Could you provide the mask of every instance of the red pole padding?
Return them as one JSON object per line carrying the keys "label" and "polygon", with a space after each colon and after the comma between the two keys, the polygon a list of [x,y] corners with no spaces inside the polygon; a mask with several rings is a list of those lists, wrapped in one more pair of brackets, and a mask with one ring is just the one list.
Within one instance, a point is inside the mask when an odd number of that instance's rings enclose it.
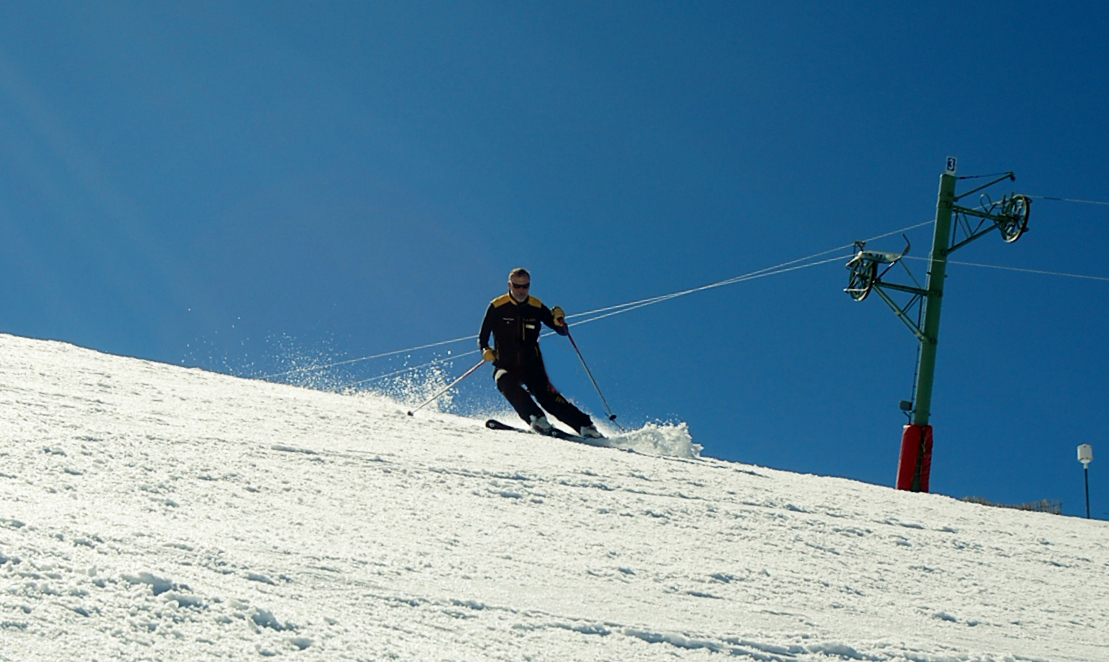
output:
{"label": "red pole padding", "polygon": [[928,492],[933,441],[932,426],[928,425],[923,426],[914,424],[904,425],[897,476],[896,489],[917,492]]}

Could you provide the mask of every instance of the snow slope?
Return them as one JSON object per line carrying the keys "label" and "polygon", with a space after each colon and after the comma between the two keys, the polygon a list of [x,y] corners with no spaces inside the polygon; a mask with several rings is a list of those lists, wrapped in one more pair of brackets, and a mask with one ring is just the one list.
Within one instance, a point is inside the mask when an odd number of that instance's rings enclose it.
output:
{"label": "snow slope", "polygon": [[1104,522],[998,509],[860,483],[702,459],[683,428],[644,430],[652,453],[596,448],[523,434],[487,431],[479,421],[433,412],[407,417],[405,404],[370,395],[334,395],[96,353],[63,344],[0,335],[0,660],[184,660],[273,656],[309,660],[889,660],[924,662],[986,660],[1103,660],[1109,658],[1109,528]]}

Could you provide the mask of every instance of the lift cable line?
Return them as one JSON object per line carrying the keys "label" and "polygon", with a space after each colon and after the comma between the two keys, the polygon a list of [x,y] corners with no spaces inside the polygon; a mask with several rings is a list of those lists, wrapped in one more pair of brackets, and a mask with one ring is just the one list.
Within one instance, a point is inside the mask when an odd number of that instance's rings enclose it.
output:
{"label": "lift cable line", "polygon": [[[423,369],[439,365],[444,365],[452,363],[456,360],[472,355],[479,354],[479,350],[476,349],[458,354],[454,354],[448,357],[440,357],[419,365],[406,367],[395,371],[356,381],[347,384],[346,389],[351,389],[356,387]],[[465,338],[462,340],[469,340],[473,338]]]}
{"label": "lift cable line", "polygon": [[325,365],[315,365],[296,368],[277,373],[262,375],[256,379],[265,380],[292,375],[319,371],[360,362],[386,357],[399,354],[442,346],[472,339],[473,335],[464,337],[432,343],[400,350],[395,350],[373,355],[330,363]]}
{"label": "lift cable line", "polygon": [[[568,315],[567,319],[588,318],[575,323],[579,325],[584,324],[690,294],[750,280],[779,274],[841,260],[840,256],[797,266],[790,266],[852,247],[851,243],[805,257],[800,258],[731,278],[695,288]],[[266,380],[321,371],[376,359],[473,340],[476,334],[462,337],[325,364],[299,367],[285,371],[263,375],[256,378]],[[468,352],[437,360],[422,365],[408,368],[354,383],[362,384],[447,361],[474,353]],[[866,241],[874,241],[932,224],[931,220],[873,237]]]}
{"label": "lift cable line", "polygon": [[[585,318],[574,323],[579,326],[686,295],[731,284],[747,281],[834,262],[838,262],[850,256],[838,256],[810,263],[793,266],[786,266],[848,247],[844,246],[805,258],[798,259],[722,281],[686,290],[588,311],[567,316],[568,319]],[[263,380],[321,371],[356,363],[476,339],[475,334],[463,337],[326,364],[301,367],[282,372],[260,376]],[[450,363],[459,358],[475,354],[477,349],[448,357],[443,357],[415,366],[406,367],[399,370],[350,383],[346,386],[350,388],[440,364]],[[552,335],[553,331],[543,335]]]}
{"label": "lift cable line", "polygon": [[[1081,279],[1105,282],[1109,282],[1109,277],[1087,275],[1053,271],[997,265],[950,260],[946,260],[947,264],[1018,272],[1027,273],[1038,275],[1043,275]],[[922,261],[927,261],[928,258],[917,256],[903,256],[903,259],[908,259]]]}
{"label": "lift cable line", "polygon": [[[641,301],[602,308],[585,313],[579,313],[571,317],[587,317],[573,324],[578,326],[616,315],[620,315],[642,307],[658,304],[673,298],[704,291],[716,287],[772,276],[833,262],[842,262],[848,255],[838,255],[816,262],[782,268],[772,267],[755,272],[716,283],[692,288],[685,291],[642,299]],[[411,366],[392,371],[386,374],[359,380],[347,385],[347,388],[352,388],[384,379],[439,365],[452,363],[454,360],[475,354],[479,351],[475,349],[461,354],[433,359],[417,366]],[[437,345],[460,342],[460,340],[472,340],[477,336],[466,336],[468,337],[449,340],[445,343],[437,343]],[[353,363],[354,360],[368,360],[376,357],[365,357],[367,358],[343,361],[343,364]],[[406,349],[401,349],[388,354],[400,354],[409,351]],[[549,332],[543,333],[542,338],[555,334],[550,329]],[[325,369],[329,366],[320,366],[314,369]],[[425,346],[412,349],[422,349],[432,345]],[[602,313],[593,317],[588,316],[597,313]],[[788,265],[794,262],[801,262],[796,259]]]}
{"label": "lift cable line", "polygon": [[[614,311],[618,311],[610,314],[617,314],[638,308],[694,293],[758,278],[782,273],[834,261],[840,258],[834,258],[806,264],[796,267],[789,266],[804,262],[852,247],[848,244],[823,251],[806,257],[800,258],[731,278],[706,285],[672,293],[575,314],[567,318],[581,317]],[[867,241],[873,241],[930,224],[931,220],[923,223],[875,237]],[[611,315],[603,315],[586,321],[592,321]]]}
{"label": "lift cable line", "polygon": [[850,256],[838,255],[834,257],[799,265],[781,268],[773,268],[748,274],[719,282],[670,294],[612,307],[575,315],[575,317],[587,316],[598,312],[611,311],[574,323],[579,326],[602,319],[698,292],[747,281],[840,261]]}
{"label": "lift cable line", "polygon": [[1096,205],[1105,206],[1109,206],[1109,201],[1099,201],[1079,199],[1029,194],[1025,194],[1026,197],[1051,201],[1067,202],[1074,203]]}

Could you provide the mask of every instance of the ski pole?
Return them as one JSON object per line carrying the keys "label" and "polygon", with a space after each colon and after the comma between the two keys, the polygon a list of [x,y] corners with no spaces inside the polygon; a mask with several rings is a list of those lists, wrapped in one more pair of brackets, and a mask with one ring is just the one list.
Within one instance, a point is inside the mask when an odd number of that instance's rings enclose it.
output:
{"label": "ski pole", "polygon": [[623,429],[615,422],[616,416],[612,411],[600,390],[592,374],[572,336],[567,326],[566,334],[579,358],[588,376],[599,396],[608,414],[608,419],[618,426],[618,428]]}
{"label": "ski pole", "polygon": [[415,412],[421,409],[437,399],[475,371],[487,362],[484,359],[468,370],[462,375],[437,393],[429,399],[412,410],[407,412],[409,416],[414,416]]}

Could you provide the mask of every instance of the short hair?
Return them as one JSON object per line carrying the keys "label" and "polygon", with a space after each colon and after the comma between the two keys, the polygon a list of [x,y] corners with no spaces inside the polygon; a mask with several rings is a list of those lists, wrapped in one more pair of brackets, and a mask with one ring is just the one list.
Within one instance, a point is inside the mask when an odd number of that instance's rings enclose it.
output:
{"label": "short hair", "polygon": [[518,277],[527,277],[530,281],[530,274],[524,267],[518,267],[511,270],[509,274],[509,279],[515,276]]}

